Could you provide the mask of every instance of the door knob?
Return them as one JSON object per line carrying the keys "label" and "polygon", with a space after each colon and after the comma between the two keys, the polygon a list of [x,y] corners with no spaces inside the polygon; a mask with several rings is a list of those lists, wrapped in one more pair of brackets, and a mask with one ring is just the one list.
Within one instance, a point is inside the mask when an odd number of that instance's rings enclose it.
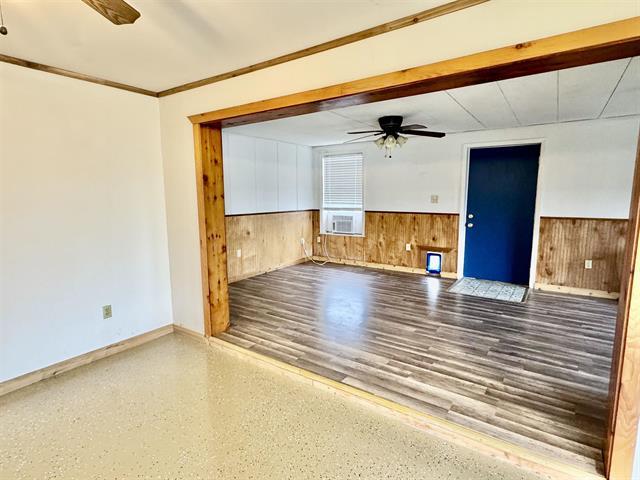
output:
{"label": "door knob", "polygon": [[469,220],[470,219],[474,218],[474,215],[470,213],[468,215]]}
{"label": "door knob", "polygon": [[474,224],[472,223],[467,223],[467,227],[470,228],[472,228]]}

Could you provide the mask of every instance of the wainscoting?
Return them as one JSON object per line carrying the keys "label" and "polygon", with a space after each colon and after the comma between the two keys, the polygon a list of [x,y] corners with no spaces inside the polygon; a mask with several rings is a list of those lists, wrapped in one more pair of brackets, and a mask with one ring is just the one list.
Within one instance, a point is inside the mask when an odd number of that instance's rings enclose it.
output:
{"label": "wainscoting", "polygon": [[[322,235],[322,243],[318,244],[316,240],[320,233],[319,214],[316,210],[313,215],[314,256],[328,256],[336,260],[347,260],[375,264],[414,268],[425,268],[425,253],[418,250],[417,245],[427,245],[435,247],[451,248],[453,251],[444,255],[443,272],[453,273],[457,271],[458,214],[376,212],[370,211],[365,214],[365,237]],[[406,251],[405,247],[407,243],[411,244],[411,251]]]}
{"label": "wainscoting", "polygon": [[[380,212],[368,211],[365,217],[365,237],[320,235],[318,210],[300,211],[226,216],[229,282],[233,282],[304,261],[306,257],[299,242],[304,237],[309,253],[319,257],[329,256],[332,260],[369,266],[376,265],[421,270],[425,265],[424,253],[418,250],[417,245],[451,248],[451,252],[444,256],[443,272],[451,274],[457,273],[458,214]],[[538,288],[564,291],[569,293],[612,294],[619,291],[619,282],[627,228],[627,220],[541,217],[536,284]],[[584,269],[584,261],[592,259],[592,269]],[[411,251],[405,251],[406,242],[412,245]],[[241,257],[237,256],[237,249],[241,249]],[[319,235],[322,243],[316,243]]]}
{"label": "wainscoting", "polygon": [[[225,220],[227,241],[228,271],[229,282],[233,282],[246,278],[304,261],[305,255],[299,239],[304,238],[307,245],[311,245],[312,239],[312,211],[295,211],[287,212],[227,216]],[[241,250],[241,257],[237,256],[238,250]]]}
{"label": "wainscoting", "polygon": [[[620,280],[628,220],[542,217],[540,225],[540,236],[538,253],[536,286],[549,286],[549,285],[603,292],[618,292],[620,288]],[[585,269],[585,263],[588,259],[592,260],[592,269]]]}

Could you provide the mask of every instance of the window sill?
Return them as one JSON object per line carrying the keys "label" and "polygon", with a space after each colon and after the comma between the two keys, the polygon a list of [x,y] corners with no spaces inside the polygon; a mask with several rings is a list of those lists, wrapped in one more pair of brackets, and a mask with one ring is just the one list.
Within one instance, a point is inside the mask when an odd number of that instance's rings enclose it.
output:
{"label": "window sill", "polygon": [[360,234],[356,234],[338,233],[327,233],[321,232],[320,235],[323,236],[331,236],[350,237],[360,237],[364,238],[365,237],[365,233]]}

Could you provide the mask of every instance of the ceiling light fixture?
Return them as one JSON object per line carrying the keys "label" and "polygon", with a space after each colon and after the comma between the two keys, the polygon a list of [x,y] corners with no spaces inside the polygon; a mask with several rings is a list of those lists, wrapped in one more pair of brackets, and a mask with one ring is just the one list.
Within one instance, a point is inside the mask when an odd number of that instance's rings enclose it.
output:
{"label": "ceiling light fixture", "polygon": [[396,146],[401,147],[406,143],[407,139],[406,135],[441,138],[447,135],[443,132],[425,131],[426,126],[418,124],[403,125],[403,116],[394,115],[379,117],[378,122],[381,128],[378,130],[370,130],[346,132],[349,134],[366,134],[365,136],[346,141],[345,143],[349,143],[371,137],[379,137],[373,142],[381,149],[385,148],[385,158],[391,158],[391,152]]}
{"label": "ceiling light fixture", "polygon": [[395,135],[391,134],[387,134],[377,139],[374,143],[381,149],[385,149],[385,158],[391,158],[391,154],[392,150],[396,147],[402,147],[407,141],[407,137],[397,134]]}

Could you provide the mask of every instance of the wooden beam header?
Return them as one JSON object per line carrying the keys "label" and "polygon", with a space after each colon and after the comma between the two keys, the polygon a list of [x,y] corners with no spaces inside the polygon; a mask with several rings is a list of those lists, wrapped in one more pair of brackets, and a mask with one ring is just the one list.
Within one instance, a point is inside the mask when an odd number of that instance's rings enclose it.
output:
{"label": "wooden beam header", "polygon": [[317,89],[190,116],[191,123],[219,123],[223,127],[240,125],[391,99],[550,71],[640,55],[640,16],[537,40],[523,42],[510,46],[426,65]]}

